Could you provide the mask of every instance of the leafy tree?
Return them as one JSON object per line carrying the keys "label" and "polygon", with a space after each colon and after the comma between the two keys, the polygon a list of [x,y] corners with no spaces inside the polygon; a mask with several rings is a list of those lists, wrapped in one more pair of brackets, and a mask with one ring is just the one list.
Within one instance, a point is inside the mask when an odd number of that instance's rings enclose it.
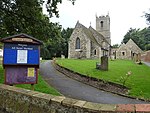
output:
{"label": "leafy tree", "polygon": [[114,48],[118,48],[120,46],[117,44],[115,44],[111,47]]}
{"label": "leafy tree", "polygon": [[127,43],[129,39],[131,39],[143,50],[147,49],[146,48],[145,46],[148,44],[150,44],[150,28],[145,28],[141,30],[139,29],[134,29],[130,28],[130,29],[126,34],[124,37],[123,41],[121,42],[123,43]]}
{"label": "leafy tree", "polygon": [[61,32],[61,26],[59,24],[55,23],[54,25],[53,23],[53,27],[48,27],[51,29],[48,29],[48,36],[47,41],[45,41],[42,48],[41,47],[41,51],[43,51],[43,53],[41,53],[42,57],[45,59],[49,59],[53,57],[59,56],[60,54],[60,46],[62,41]]}
{"label": "leafy tree", "polygon": [[[124,37],[123,41],[122,42],[122,43],[126,43],[130,38],[143,50],[149,50],[150,46],[149,48],[150,44],[150,27],[146,28],[145,28],[141,30],[139,29],[132,29],[131,27]],[[150,12],[146,13],[145,12],[145,17],[148,23],[150,24]]]}
{"label": "leafy tree", "polygon": [[146,44],[148,45],[145,45],[145,50],[150,50],[150,44]]}
{"label": "leafy tree", "polygon": [[[0,15],[1,13],[0,20],[0,26],[3,28],[0,28],[2,38],[8,35],[11,35],[21,33],[21,32],[26,33],[35,37],[38,35],[36,35],[39,31],[43,29],[39,29],[43,26],[43,21],[44,21],[45,17],[43,16],[42,12],[41,1],[33,0],[1,0],[0,3]],[[44,17],[44,19],[42,18]]]}
{"label": "leafy tree", "polygon": [[[62,47],[64,47],[65,48],[63,44],[66,44],[66,40],[62,38],[61,34],[61,30],[62,28],[58,23],[54,23],[50,22],[50,17],[54,16],[55,14],[58,18],[59,16],[57,6],[60,3],[62,3],[62,0],[0,0],[0,34],[1,38],[4,37],[20,33],[25,33],[35,37],[43,41],[44,43],[42,47],[41,48],[41,53],[42,57],[47,59],[53,57],[53,56],[57,56],[61,54],[61,51],[66,51],[61,48]],[[49,12],[49,16],[43,14],[42,11],[42,7],[44,2],[48,2],[46,4],[47,11]],[[74,0],[68,0],[71,1],[73,3],[76,1]]]}
{"label": "leafy tree", "polygon": [[[47,0],[46,9],[47,7],[47,12],[49,12],[49,16],[52,17],[54,15],[56,15],[56,17],[59,17],[59,14],[58,7],[57,7],[59,3],[62,3],[62,0]],[[73,2],[71,3],[74,4],[76,0],[67,0],[69,1]],[[45,2],[45,1],[44,0],[44,2]]]}
{"label": "leafy tree", "polygon": [[68,29],[63,29],[61,32],[62,37],[63,39],[61,45],[61,49],[62,47],[61,53],[67,57],[68,57],[68,42],[71,35],[73,31],[73,28],[66,28]]}
{"label": "leafy tree", "polygon": [[145,17],[148,23],[150,24],[150,9],[148,13],[145,13]]}

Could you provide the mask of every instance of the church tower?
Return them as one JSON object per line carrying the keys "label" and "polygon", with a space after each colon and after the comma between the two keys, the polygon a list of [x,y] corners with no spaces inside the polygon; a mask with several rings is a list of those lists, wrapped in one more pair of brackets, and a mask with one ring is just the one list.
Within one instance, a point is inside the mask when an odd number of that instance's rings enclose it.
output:
{"label": "church tower", "polygon": [[105,15],[107,16],[101,16],[97,17],[96,15],[96,31],[97,31],[104,36],[109,43],[110,44],[111,44],[110,33],[110,19],[109,15]]}

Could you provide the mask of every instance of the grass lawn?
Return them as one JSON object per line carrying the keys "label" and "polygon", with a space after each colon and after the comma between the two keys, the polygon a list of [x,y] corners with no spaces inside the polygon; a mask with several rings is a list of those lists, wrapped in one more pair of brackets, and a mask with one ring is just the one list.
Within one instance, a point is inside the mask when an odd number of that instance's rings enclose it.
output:
{"label": "grass lawn", "polygon": [[[34,86],[34,90],[37,91],[50,94],[56,95],[60,95],[61,94],[52,87],[45,82],[39,74],[38,79],[38,84],[35,84]],[[4,71],[2,65],[0,65],[0,83],[4,83]],[[29,84],[21,84],[19,85],[14,85],[17,87],[25,88],[26,89],[30,89],[31,91],[31,85]]]}
{"label": "grass lawn", "polygon": [[150,67],[147,66],[143,64],[144,65],[139,65],[134,63],[133,61],[125,60],[121,60],[109,61],[109,71],[101,71],[96,69],[96,62],[98,62],[98,60],[84,60],[66,59],[62,59],[64,60],[58,59],[57,62],[59,64],[62,66],[72,70],[79,73],[89,76],[108,81],[114,82],[120,84],[122,84],[123,83],[121,78],[124,77],[126,77],[127,72],[131,71],[131,74],[125,84],[130,90],[129,95],[132,96],[146,99],[150,100]]}

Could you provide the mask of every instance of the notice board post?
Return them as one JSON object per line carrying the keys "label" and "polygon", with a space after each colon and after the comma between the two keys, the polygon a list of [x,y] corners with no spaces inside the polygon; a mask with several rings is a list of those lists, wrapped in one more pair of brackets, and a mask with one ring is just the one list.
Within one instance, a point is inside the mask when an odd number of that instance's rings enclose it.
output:
{"label": "notice board post", "polygon": [[38,40],[35,38],[26,34],[17,34],[19,35],[14,35],[9,37],[3,38],[1,40],[2,43],[4,43],[3,51],[3,63],[5,79],[5,84],[11,85],[18,84],[37,84],[38,76],[38,72],[40,61],[40,45],[42,45],[42,41]]}

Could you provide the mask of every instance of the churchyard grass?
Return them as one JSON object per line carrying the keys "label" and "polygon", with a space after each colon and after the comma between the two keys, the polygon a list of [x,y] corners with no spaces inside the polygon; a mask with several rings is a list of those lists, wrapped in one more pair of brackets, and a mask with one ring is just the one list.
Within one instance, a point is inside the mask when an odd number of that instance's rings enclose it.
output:
{"label": "churchyard grass", "polygon": [[[61,95],[59,92],[49,85],[44,81],[40,74],[39,73],[38,80],[38,84],[35,84],[34,86],[34,90],[37,91],[44,93],[55,95],[59,96],[60,95]],[[2,65],[0,65],[0,82],[1,84],[4,83],[4,71]],[[29,84],[18,84],[20,85],[15,85],[13,86],[24,88],[26,89],[30,89],[31,91],[31,85]]]}
{"label": "churchyard grass", "polygon": [[110,81],[119,84],[123,84],[122,78],[127,76],[128,72],[132,71],[128,78],[126,82],[125,83],[125,87],[126,85],[129,89],[130,87],[129,95],[135,97],[137,97],[150,100],[150,67],[146,66],[145,64],[139,65],[129,60],[119,60],[109,61],[109,71],[105,71],[97,70],[96,67],[96,62],[99,62],[99,60],[92,60],[68,59],[62,59],[64,60],[58,59],[56,62],[60,65],[74,71],[82,74],[100,79],[102,79],[106,81]]}

